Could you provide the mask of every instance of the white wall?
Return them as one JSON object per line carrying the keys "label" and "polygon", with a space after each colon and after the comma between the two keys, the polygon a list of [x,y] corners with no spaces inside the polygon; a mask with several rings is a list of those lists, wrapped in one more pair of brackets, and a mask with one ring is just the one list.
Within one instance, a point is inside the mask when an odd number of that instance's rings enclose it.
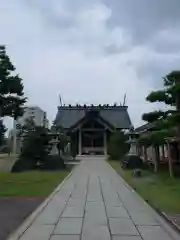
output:
{"label": "white wall", "polygon": [[[43,126],[44,124],[44,115],[46,115],[46,111],[45,113],[43,110],[36,106],[32,107],[27,107],[24,112],[23,116],[17,119],[17,124],[20,124],[21,126],[25,124],[26,119],[31,118],[33,118],[34,121],[36,126]],[[45,123],[47,124],[46,121]]]}

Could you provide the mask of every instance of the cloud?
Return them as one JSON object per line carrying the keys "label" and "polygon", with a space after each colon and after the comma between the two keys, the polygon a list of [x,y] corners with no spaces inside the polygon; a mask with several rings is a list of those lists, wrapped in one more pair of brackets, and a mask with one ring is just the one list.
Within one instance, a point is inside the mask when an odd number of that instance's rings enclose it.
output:
{"label": "cloud", "polygon": [[161,30],[169,29],[174,28],[180,28],[179,24],[180,16],[179,14],[180,2],[179,0],[171,0],[173,1],[165,0],[157,0],[159,1],[153,0],[150,1],[146,0],[136,0],[138,1],[128,0],[125,1],[121,0],[116,0],[112,1],[106,0],[106,5],[112,9],[112,15],[110,19],[109,18],[109,23],[113,26],[120,26],[129,30],[137,44],[141,43],[145,41],[157,34]]}
{"label": "cloud", "polygon": [[178,9],[179,1],[172,0],[170,6],[168,0],[151,1],[139,0],[135,1],[125,0],[90,0],[54,0],[50,1],[44,0],[18,1],[0,0],[0,16],[1,42],[7,45],[8,53],[24,81],[25,92],[29,99],[29,104],[37,104],[48,112],[51,121],[55,118],[58,102],[58,95],[61,94],[63,99],[66,103],[91,103],[98,104],[111,103],[123,101],[123,97],[126,92],[131,119],[135,125],[141,124],[141,114],[156,106],[145,103],[145,97],[152,89],[160,86],[162,77],[169,71],[178,68],[180,60],[179,47],[179,38],[180,34]]}

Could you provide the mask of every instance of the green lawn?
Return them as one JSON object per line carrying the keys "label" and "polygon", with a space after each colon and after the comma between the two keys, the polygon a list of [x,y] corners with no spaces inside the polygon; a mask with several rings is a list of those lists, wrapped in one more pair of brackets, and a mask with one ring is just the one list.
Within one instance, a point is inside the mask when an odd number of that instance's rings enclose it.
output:
{"label": "green lawn", "polygon": [[36,171],[21,173],[0,173],[0,197],[18,196],[23,197],[44,197],[48,196],[69,173],[70,169],[68,170],[61,171],[55,172],[44,172]]}
{"label": "green lawn", "polygon": [[111,166],[126,180],[128,184],[132,187],[146,200],[148,200],[151,205],[166,213],[180,213],[180,179],[170,179],[168,173],[160,173],[156,175],[148,171],[143,171],[143,177],[138,179],[136,178],[132,178],[131,175],[132,171],[130,170],[124,170],[120,167],[120,163],[117,161],[110,161]]}

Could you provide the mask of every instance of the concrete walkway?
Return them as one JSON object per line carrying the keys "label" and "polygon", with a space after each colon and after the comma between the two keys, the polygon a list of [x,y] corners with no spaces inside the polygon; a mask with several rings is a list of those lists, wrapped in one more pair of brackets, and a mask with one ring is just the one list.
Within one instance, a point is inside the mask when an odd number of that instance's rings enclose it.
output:
{"label": "concrete walkway", "polygon": [[72,174],[51,198],[49,202],[39,213],[33,220],[29,220],[25,231],[19,239],[17,235],[9,239],[32,240],[100,240],[173,240],[180,239],[180,236],[155,212],[134,192],[133,192],[112,168],[102,159],[94,159],[90,157],[77,166]]}

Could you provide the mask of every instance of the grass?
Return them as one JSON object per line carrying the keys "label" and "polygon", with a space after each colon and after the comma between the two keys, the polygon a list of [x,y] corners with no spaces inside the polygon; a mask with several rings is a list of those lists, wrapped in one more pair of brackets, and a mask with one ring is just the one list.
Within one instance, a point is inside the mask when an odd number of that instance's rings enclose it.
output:
{"label": "grass", "polygon": [[63,170],[63,171],[52,172],[48,172],[34,171],[22,173],[0,173],[0,197],[47,197],[69,173],[71,171],[67,170]]}
{"label": "grass", "polygon": [[180,206],[179,202],[180,198],[180,179],[171,179],[168,174],[168,172],[158,173],[157,175],[149,171],[145,170],[143,172],[143,177],[139,178],[139,179],[131,177],[132,171],[133,170],[123,170],[120,166],[120,165],[119,161],[109,161],[110,165],[124,178],[129,185],[137,191],[139,195],[140,195],[146,200],[154,207],[158,209],[163,212],[171,214],[174,213],[180,213]]}

